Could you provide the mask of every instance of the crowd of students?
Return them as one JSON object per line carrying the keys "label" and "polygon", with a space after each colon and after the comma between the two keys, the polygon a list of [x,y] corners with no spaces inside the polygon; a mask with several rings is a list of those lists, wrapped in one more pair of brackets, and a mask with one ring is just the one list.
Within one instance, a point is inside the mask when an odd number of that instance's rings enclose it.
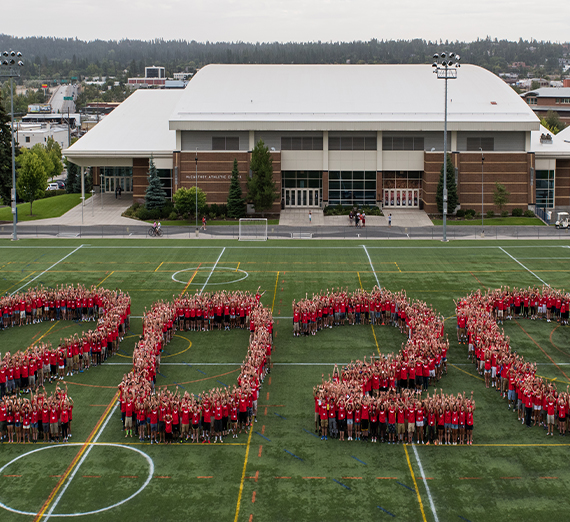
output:
{"label": "crowd of students", "polygon": [[67,393],[56,385],[56,391],[49,396],[45,393],[44,383],[63,380],[65,376],[86,370],[92,365],[100,364],[104,359],[116,352],[118,344],[127,328],[130,314],[130,297],[124,293],[93,287],[89,290],[82,286],[65,285],[56,289],[34,288],[24,293],[0,298],[0,310],[2,314],[2,328],[8,328],[46,321],[64,320],[95,321],[97,326],[80,336],[76,334],[61,340],[56,347],[50,342],[40,342],[13,353],[6,351],[0,362],[0,438],[9,442],[37,442],[39,433],[44,442],[66,440],[72,435],[70,429],[72,416],[73,402]]}
{"label": "crowd of students", "polygon": [[344,289],[328,291],[293,303],[293,331],[295,336],[315,334],[321,329],[347,325],[364,324],[397,327],[407,338],[399,353],[375,356],[368,360],[354,361],[340,369],[336,367],[330,377],[314,389],[315,405],[315,429],[325,441],[330,436],[344,440],[369,440],[392,443],[409,442],[444,444],[472,444],[474,399],[464,394],[447,396],[442,394],[422,395],[438,382],[447,370],[448,339],[443,337],[443,317],[437,314],[425,302],[408,300],[405,291],[395,293],[376,287],[370,292],[360,290],[350,293]]}
{"label": "crowd of students", "polygon": [[524,289],[504,287],[483,293],[480,289],[456,302],[458,340],[468,345],[468,357],[475,365],[480,375],[484,376],[487,388],[495,388],[508,403],[508,409],[516,412],[518,420],[529,428],[538,425],[544,428],[549,436],[553,436],[555,425],[560,436],[565,436],[568,426],[568,410],[570,406],[570,395],[567,388],[565,392],[557,390],[556,383],[536,375],[536,364],[525,360],[523,356],[511,350],[510,340],[498,326],[506,319],[526,318],[533,320],[557,321],[566,325],[568,314],[569,294],[545,286],[541,289],[531,287]]}
{"label": "crowd of students", "polygon": [[[133,355],[133,369],[125,375],[119,386],[121,410],[125,437],[133,437],[135,432],[141,441],[149,439],[151,443],[192,442],[198,443],[223,442],[223,438],[231,434],[234,439],[249,425],[256,420],[258,394],[264,378],[270,370],[273,321],[271,312],[260,304],[260,290],[254,296],[247,292],[222,292],[197,294],[193,296],[178,296],[172,303],[156,302],[143,318],[143,335],[135,347]],[[185,392],[182,396],[178,388],[173,392],[164,387],[155,387],[157,374],[160,370],[160,354],[164,347],[172,338],[177,329],[209,330],[222,327],[229,328],[250,328],[250,338],[246,356],[241,366],[236,386],[205,391],[197,396]]]}
{"label": "crowd of students", "polygon": [[0,400],[0,441],[11,443],[37,443],[39,439],[44,442],[67,442],[71,434],[71,427],[73,408],[73,399],[68,395],[67,385],[64,390],[60,388],[58,383],[54,392],[48,395],[43,387],[35,392],[31,392],[29,397],[14,394],[3,396]]}

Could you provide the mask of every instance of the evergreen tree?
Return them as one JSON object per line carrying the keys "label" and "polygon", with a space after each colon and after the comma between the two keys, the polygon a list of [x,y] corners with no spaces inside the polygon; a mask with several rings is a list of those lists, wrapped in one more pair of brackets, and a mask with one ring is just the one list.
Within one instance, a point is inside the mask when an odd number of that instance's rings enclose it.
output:
{"label": "evergreen tree", "polygon": [[[448,203],[448,214],[453,214],[458,204],[457,187],[455,180],[455,169],[452,163],[450,154],[447,154],[447,177],[446,181],[447,185]],[[437,207],[439,212],[443,213],[443,163],[440,172],[440,177],[437,189],[436,198]]]}
{"label": "evergreen tree", "polygon": [[252,202],[254,209],[258,212],[262,212],[271,209],[274,202],[280,197],[273,179],[272,158],[268,148],[264,144],[263,140],[259,140],[252,152],[250,167],[252,173],[252,177],[248,179],[247,185],[248,191],[248,199]]}
{"label": "evergreen tree", "polygon": [[80,167],[66,159],[65,162],[66,166],[67,176],[65,182],[65,189],[68,194],[73,193],[80,193],[80,173],[81,175]]}
{"label": "evergreen tree", "polygon": [[229,218],[238,219],[244,217],[246,208],[245,207],[245,200],[242,195],[242,190],[239,178],[239,173],[237,159],[234,159],[231,182],[227,200],[227,213]]}
{"label": "evergreen tree", "polygon": [[166,202],[166,193],[163,189],[152,155],[149,161],[148,186],[145,192],[145,207],[149,210],[162,208]]}
{"label": "evergreen tree", "polygon": [[34,150],[24,149],[18,160],[19,165],[17,181],[17,190],[18,194],[22,200],[30,202],[30,215],[32,215],[32,206],[34,201],[43,197],[45,193],[48,183],[48,177],[46,171],[44,160],[38,152]]}
{"label": "evergreen tree", "polygon": [[11,141],[10,118],[5,109],[3,104],[0,99],[0,202],[1,202],[7,205],[10,203],[11,199],[10,191],[12,187],[12,170],[11,147]]}

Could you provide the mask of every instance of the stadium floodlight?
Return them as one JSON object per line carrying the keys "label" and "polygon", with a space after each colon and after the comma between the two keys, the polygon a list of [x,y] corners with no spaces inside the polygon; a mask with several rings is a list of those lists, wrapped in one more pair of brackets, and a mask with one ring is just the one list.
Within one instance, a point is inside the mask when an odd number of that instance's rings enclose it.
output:
{"label": "stadium floodlight", "polygon": [[11,203],[13,218],[13,229],[12,240],[17,241],[17,221],[16,198],[15,148],[14,133],[14,116],[13,93],[13,78],[21,76],[17,67],[23,67],[24,63],[20,58],[22,58],[22,52],[10,50],[1,52],[4,58],[0,63],[0,76],[9,77],[10,79],[11,113],[11,143],[12,165],[12,180]]}
{"label": "stadium floodlight", "polygon": [[444,146],[443,189],[443,242],[447,241],[446,232],[447,202],[448,204],[447,191],[447,131],[448,109],[448,89],[447,80],[457,78],[457,69],[460,66],[459,61],[461,57],[453,52],[449,53],[449,58],[445,52],[441,52],[438,56],[437,52],[433,57],[434,59],[433,67],[438,79],[445,79],[445,99],[444,122]]}

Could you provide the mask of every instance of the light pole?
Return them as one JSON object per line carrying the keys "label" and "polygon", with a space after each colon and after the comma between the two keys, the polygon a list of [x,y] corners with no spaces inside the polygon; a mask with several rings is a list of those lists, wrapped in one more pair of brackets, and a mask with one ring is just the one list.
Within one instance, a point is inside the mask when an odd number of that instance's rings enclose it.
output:
{"label": "light pole", "polygon": [[481,155],[481,163],[482,185],[482,210],[481,214],[482,222],[482,236],[484,236],[484,228],[483,230],[484,222],[484,160],[485,160],[482,147],[480,147]]}
{"label": "light pole", "polygon": [[2,58],[0,65],[7,68],[7,73],[2,72],[0,76],[5,76],[10,78],[11,108],[11,144],[12,166],[12,189],[11,193],[13,221],[13,233],[12,240],[17,242],[17,233],[16,182],[15,159],[14,121],[13,92],[13,78],[21,76],[16,67],[22,67],[25,63],[20,59],[22,56],[21,52],[13,51],[4,51],[2,54]]}
{"label": "light pole", "polygon": [[198,150],[196,147],[195,163],[196,167],[196,181],[195,185],[196,189],[195,194],[195,219],[196,235],[198,235],[198,181],[198,158],[197,154]]}
{"label": "light pole", "polygon": [[457,78],[457,70],[460,66],[459,62],[460,56],[452,52],[447,56],[445,52],[433,55],[434,61],[432,65],[436,74],[438,79],[445,79],[445,98],[444,121],[444,142],[443,185],[443,241],[447,242],[446,233],[446,223],[448,198],[447,189],[447,126],[448,112],[447,108],[448,104],[448,89],[447,80]]}

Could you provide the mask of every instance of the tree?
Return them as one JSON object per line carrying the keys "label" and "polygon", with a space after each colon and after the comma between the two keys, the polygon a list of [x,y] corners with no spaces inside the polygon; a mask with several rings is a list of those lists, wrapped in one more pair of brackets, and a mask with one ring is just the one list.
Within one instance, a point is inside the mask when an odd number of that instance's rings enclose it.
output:
{"label": "tree", "polygon": [[[196,208],[196,187],[193,186],[189,189],[182,187],[177,190],[173,196],[173,199],[175,203],[175,211],[182,215],[189,215],[194,213]],[[198,214],[203,214],[206,207],[206,194],[198,187]]]}
{"label": "tree", "polygon": [[54,163],[54,158],[52,154],[49,154],[46,148],[43,144],[39,144],[34,145],[30,150],[34,152],[41,160],[48,179],[53,178],[53,173],[56,172],[56,167]]}
{"label": "tree", "polygon": [[541,119],[541,125],[542,125],[556,135],[560,130],[564,129],[566,125],[562,122],[558,113],[554,111],[549,110],[544,118]]}
{"label": "tree", "polygon": [[495,184],[495,188],[493,192],[493,199],[495,204],[500,210],[502,213],[503,208],[509,201],[510,192],[506,188],[505,186],[496,181]]}
{"label": "tree", "polygon": [[166,204],[166,193],[164,190],[153,159],[152,154],[149,162],[148,181],[148,185],[145,192],[145,207],[150,210],[161,208]]}
{"label": "tree", "polygon": [[[448,199],[448,213],[454,213],[458,203],[457,188],[455,180],[455,169],[452,163],[449,153],[447,156],[447,179],[446,179]],[[440,177],[437,189],[436,198],[437,207],[439,212],[443,213],[443,163],[440,172]]]}
{"label": "tree", "polygon": [[61,158],[61,148],[59,144],[50,136],[47,141],[46,147],[46,151],[52,162],[53,168],[50,174],[52,181],[54,177],[61,175],[63,171],[63,166]]}
{"label": "tree", "polygon": [[252,177],[248,179],[247,185],[248,191],[248,199],[252,202],[254,209],[258,212],[262,212],[271,209],[274,202],[279,198],[279,194],[273,180],[272,158],[268,148],[264,144],[263,140],[259,140],[252,152],[250,167],[252,173]]}
{"label": "tree", "polygon": [[5,110],[4,105],[0,99],[0,201],[8,205],[11,199],[10,191],[12,187],[12,170],[11,147],[11,139],[10,118]]}
{"label": "tree", "polygon": [[244,217],[246,208],[245,207],[245,200],[242,195],[242,190],[239,178],[239,173],[237,159],[234,159],[234,162],[232,172],[232,176],[227,201],[227,209],[228,217],[235,219],[238,219]]}
{"label": "tree", "polygon": [[43,160],[36,151],[24,149],[18,160],[19,165],[17,181],[17,190],[19,195],[22,200],[30,202],[30,215],[32,215],[32,206],[34,201],[43,197],[47,188],[48,178]]}

